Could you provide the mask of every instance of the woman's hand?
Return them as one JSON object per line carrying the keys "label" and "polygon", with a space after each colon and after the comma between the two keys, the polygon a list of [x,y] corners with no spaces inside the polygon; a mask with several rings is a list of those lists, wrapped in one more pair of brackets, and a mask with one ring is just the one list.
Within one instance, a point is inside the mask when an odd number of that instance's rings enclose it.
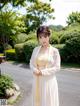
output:
{"label": "woman's hand", "polygon": [[42,71],[41,73],[40,69],[38,75],[41,76],[42,76]]}
{"label": "woman's hand", "polygon": [[37,76],[42,76],[42,73],[39,69],[38,72],[34,71],[33,74]]}

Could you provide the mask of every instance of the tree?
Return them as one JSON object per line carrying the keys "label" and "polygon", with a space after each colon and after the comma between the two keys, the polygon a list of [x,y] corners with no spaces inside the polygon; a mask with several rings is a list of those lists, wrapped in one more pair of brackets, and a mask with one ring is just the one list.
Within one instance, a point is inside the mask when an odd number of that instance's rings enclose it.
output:
{"label": "tree", "polygon": [[[35,2],[39,0],[0,0],[0,10],[7,4],[9,3],[12,4],[13,7],[20,6],[18,5],[25,6],[26,5],[26,1],[29,2]],[[52,0],[48,0],[50,1]]]}
{"label": "tree", "polygon": [[24,32],[25,28],[25,25],[23,19],[22,18],[24,17],[17,16],[15,11],[14,13],[12,10],[8,10],[8,9],[4,11],[0,11],[0,43],[4,45],[5,44],[9,42],[9,40],[12,40],[17,33]]}
{"label": "tree", "polygon": [[67,21],[68,25],[70,25],[74,23],[79,23],[80,25],[80,12],[72,12],[67,19],[69,19]]}
{"label": "tree", "polygon": [[50,28],[55,31],[61,31],[63,28],[63,26],[61,25],[50,25]]}
{"label": "tree", "polygon": [[27,12],[25,22],[27,28],[26,32],[29,33],[29,32],[34,30],[39,26],[43,24],[43,22],[47,22],[45,21],[50,18],[51,20],[51,18],[54,19],[53,15],[52,14],[54,11],[55,10],[50,7],[50,4],[40,2],[36,2],[32,4],[30,5],[32,6],[27,7],[26,11],[27,9]]}
{"label": "tree", "polygon": [[10,3],[14,6],[22,5],[23,7],[25,5],[25,1],[27,0],[0,0],[0,11],[6,4]]}

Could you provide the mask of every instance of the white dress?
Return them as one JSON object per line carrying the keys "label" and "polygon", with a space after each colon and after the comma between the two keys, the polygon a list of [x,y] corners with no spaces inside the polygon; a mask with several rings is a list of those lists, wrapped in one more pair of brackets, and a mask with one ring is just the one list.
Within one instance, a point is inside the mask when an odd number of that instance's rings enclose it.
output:
{"label": "white dress", "polygon": [[30,70],[31,68],[32,72],[34,71],[38,71],[38,67],[41,70],[42,74],[42,76],[36,76],[33,74],[32,90],[32,106],[59,106],[59,101],[58,88],[55,72],[56,72],[60,70],[60,56],[58,50],[50,45],[45,52],[46,53],[40,53],[40,50],[41,46],[36,46],[38,47],[34,48],[30,61]]}

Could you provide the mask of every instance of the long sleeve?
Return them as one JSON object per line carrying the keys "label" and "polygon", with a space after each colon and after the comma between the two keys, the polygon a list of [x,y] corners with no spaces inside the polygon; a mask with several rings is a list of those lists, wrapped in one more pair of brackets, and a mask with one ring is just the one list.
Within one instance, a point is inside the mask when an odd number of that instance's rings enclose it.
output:
{"label": "long sleeve", "polygon": [[60,60],[61,62],[59,52],[56,48],[55,55],[55,61],[54,59],[55,63],[54,61],[54,66],[49,68],[46,68],[41,70],[43,76],[44,75],[49,75],[56,74],[54,73],[60,70]]}
{"label": "long sleeve", "polygon": [[34,58],[37,51],[36,52],[36,48],[34,48],[31,56],[29,65],[31,70],[34,71],[38,71],[38,69],[36,67],[34,63]]}

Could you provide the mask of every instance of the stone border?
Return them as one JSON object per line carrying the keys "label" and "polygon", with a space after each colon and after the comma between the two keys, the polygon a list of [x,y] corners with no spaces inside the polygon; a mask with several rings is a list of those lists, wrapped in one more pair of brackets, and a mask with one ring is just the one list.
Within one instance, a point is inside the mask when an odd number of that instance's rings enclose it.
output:
{"label": "stone border", "polygon": [[13,106],[16,101],[20,95],[21,94],[19,90],[18,92],[16,91],[15,90],[15,95],[11,97],[7,100],[8,104],[7,106]]}
{"label": "stone border", "polygon": [[[4,102],[5,105],[4,106],[13,106],[15,102],[16,103],[20,96],[21,92],[20,92],[20,89],[19,86],[16,83],[13,83],[13,89],[12,88],[11,89],[8,89],[6,90],[6,95],[9,96],[8,100],[7,98],[2,98],[3,99],[3,102],[2,103]],[[6,100],[6,101],[5,101]],[[0,102],[1,103],[1,102]],[[2,105],[3,106],[3,105]]]}

